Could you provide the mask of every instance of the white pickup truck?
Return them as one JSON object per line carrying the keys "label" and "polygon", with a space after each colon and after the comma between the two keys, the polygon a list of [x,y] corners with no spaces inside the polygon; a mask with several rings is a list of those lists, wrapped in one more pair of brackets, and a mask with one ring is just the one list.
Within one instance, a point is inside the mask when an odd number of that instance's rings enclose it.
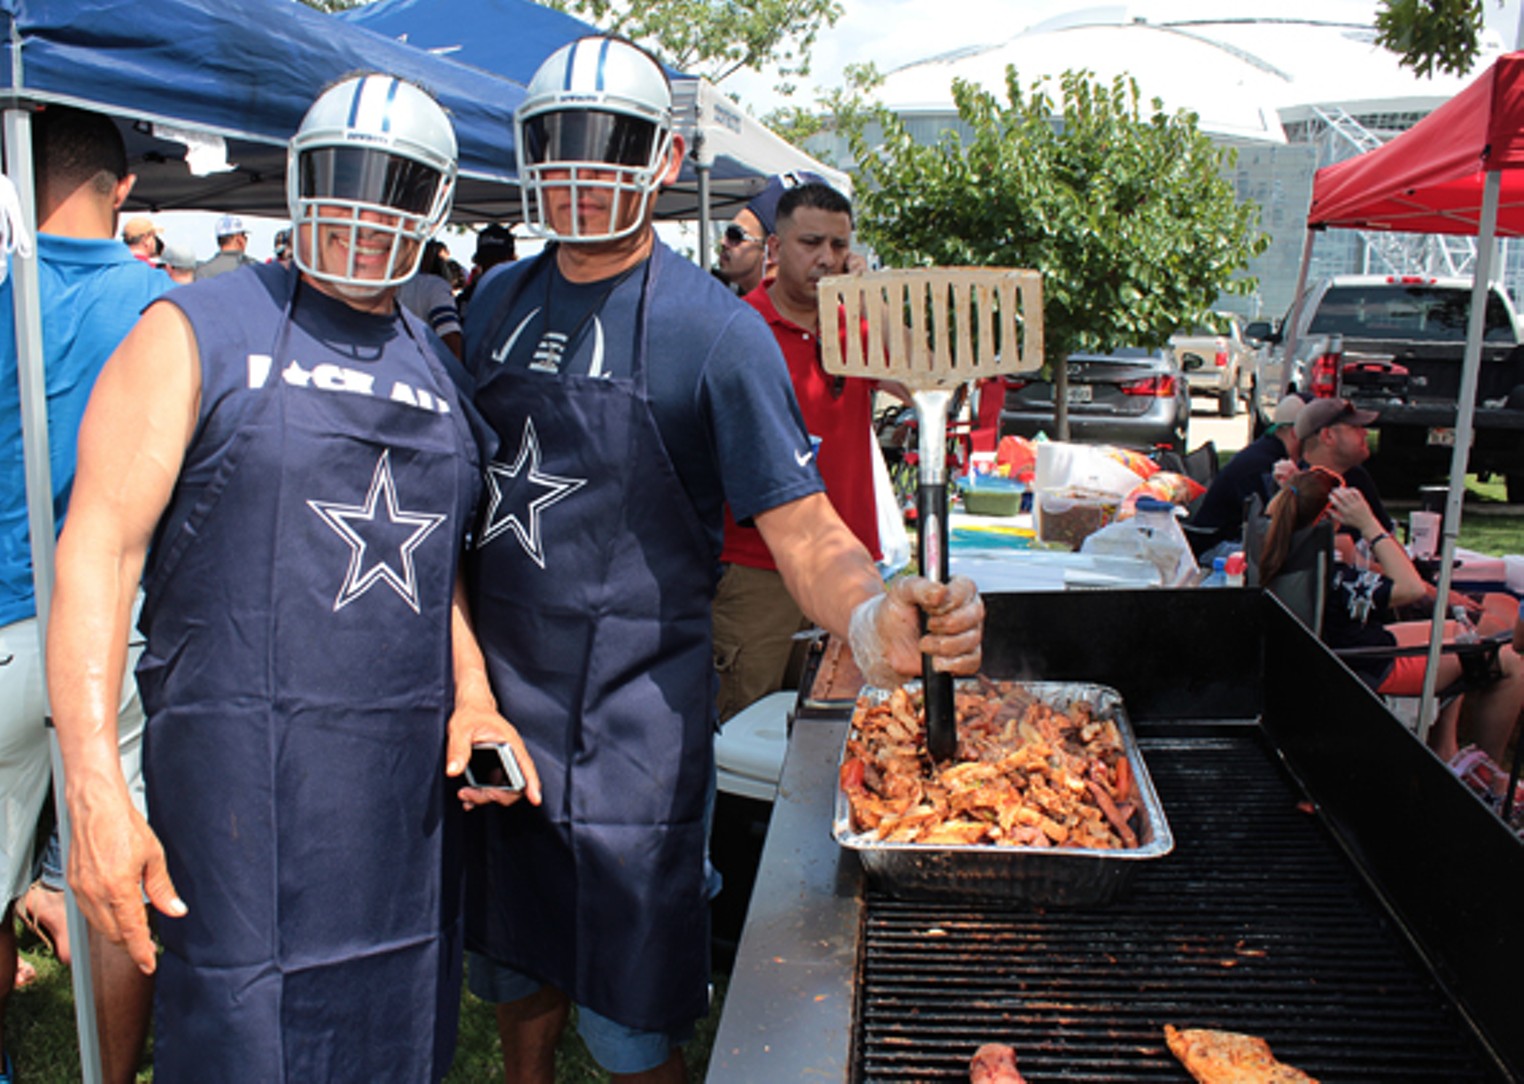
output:
{"label": "white pickup truck", "polygon": [[[1341,396],[1377,413],[1378,449],[1370,464],[1381,480],[1414,484],[1448,476],[1471,297],[1470,279],[1421,276],[1342,275],[1316,281],[1273,330],[1266,322],[1250,324],[1245,335],[1260,343],[1255,356],[1252,396],[1256,432],[1264,426],[1279,399],[1290,390],[1313,396]],[[1524,355],[1515,311],[1505,292],[1495,285],[1489,292],[1474,420],[1475,433],[1469,461],[1472,472],[1504,476],[1510,502],[1524,502]],[[1293,354],[1288,358],[1284,345],[1293,326],[1296,330]]]}

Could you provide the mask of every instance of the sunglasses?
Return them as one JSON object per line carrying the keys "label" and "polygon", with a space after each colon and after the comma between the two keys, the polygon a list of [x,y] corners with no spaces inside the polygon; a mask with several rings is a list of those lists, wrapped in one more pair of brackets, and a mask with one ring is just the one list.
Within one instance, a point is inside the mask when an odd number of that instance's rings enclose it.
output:
{"label": "sunglasses", "polygon": [[746,233],[738,225],[730,224],[725,229],[723,233],[724,242],[734,245],[739,245],[745,242],[761,243],[765,239]]}

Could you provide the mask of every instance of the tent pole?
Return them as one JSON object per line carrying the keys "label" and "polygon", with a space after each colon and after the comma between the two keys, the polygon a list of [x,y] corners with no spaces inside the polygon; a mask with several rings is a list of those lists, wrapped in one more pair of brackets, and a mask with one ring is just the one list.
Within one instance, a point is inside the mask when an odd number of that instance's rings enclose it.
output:
{"label": "tent pole", "polygon": [[[31,256],[11,261],[15,313],[16,351],[39,649],[44,652],[53,581],[55,527],[53,509],[38,272],[35,247]],[[102,1077],[89,949],[89,936],[71,889],[66,892],[67,923],[71,934],[72,979],[82,1079],[87,1084],[99,1084]],[[36,237],[35,180],[32,171],[30,111],[22,106],[5,109],[4,130],[7,175],[15,186],[28,233]],[[66,852],[70,839],[60,751],[49,712],[48,720],[58,830]]]}
{"label": "tent pole", "polygon": [[[711,163],[700,157],[695,157],[699,206],[699,257],[698,262],[700,267],[707,271],[711,265],[711,236],[710,207]],[[701,141],[703,136],[697,135],[695,141]]]}
{"label": "tent pole", "polygon": [[[1287,311],[1297,316],[1296,307],[1305,290],[1309,273],[1310,261],[1316,237],[1316,230],[1309,228],[1305,232],[1297,279],[1292,299]],[[1292,319],[1290,328],[1279,328],[1283,336],[1282,347],[1282,357],[1286,359],[1287,373],[1297,345],[1297,319]],[[1278,401],[1285,389],[1276,390],[1276,400]],[[1262,388],[1260,394],[1265,394]]]}
{"label": "tent pole", "polygon": [[1426,742],[1436,714],[1435,696],[1454,555],[1460,525],[1479,378],[1481,348],[1494,254],[1497,216],[1500,202],[1501,170],[1491,170],[1485,173],[1476,262],[1473,269],[1473,283],[1451,462],[1450,481],[1443,525],[1443,538],[1433,620],[1419,712],[1419,737]]}

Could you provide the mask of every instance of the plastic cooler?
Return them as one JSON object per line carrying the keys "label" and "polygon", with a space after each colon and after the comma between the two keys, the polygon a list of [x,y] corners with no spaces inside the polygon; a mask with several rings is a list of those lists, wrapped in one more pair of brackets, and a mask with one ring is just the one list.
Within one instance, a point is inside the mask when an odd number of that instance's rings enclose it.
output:
{"label": "plastic cooler", "polygon": [[774,692],[750,705],[724,723],[715,743],[717,787],[720,792],[770,803],[774,800],[788,741],[788,720],[798,695],[796,690]]}

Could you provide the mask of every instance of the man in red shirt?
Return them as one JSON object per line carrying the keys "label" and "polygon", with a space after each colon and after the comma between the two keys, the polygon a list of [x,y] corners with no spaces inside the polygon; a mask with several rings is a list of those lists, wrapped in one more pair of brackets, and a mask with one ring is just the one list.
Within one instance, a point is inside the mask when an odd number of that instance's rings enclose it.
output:
{"label": "man in red shirt", "polygon": [[[778,201],[774,232],[767,239],[769,263],[776,264],[776,274],[744,297],[767,321],[782,350],[829,498],[840,516],[877,561],[880,556],[872,465],[872,382],[828,376],[820,365],[817,284],[821,277],[845,273],[851,250],[853,219],[849,199],[824,183],[806,183],[783,191]],[[750,525],[737,525],[727,510],[723,554],[724,570],[714,605],[714,652],[720,677],[719,718],[723,722],[754,701],[782,687],[796,633],[811,626],[789,594],[759,532]]]}

